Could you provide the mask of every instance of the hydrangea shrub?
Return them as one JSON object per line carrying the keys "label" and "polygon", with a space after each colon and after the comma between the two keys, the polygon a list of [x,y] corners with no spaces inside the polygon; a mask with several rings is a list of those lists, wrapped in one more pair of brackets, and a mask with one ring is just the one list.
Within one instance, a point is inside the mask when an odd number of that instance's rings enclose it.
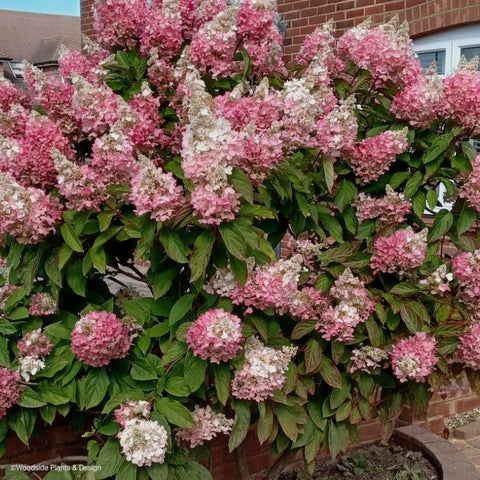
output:
{"label": "hydrangea shrub", "polygon": [[[354,441],[357,423],[379,415],[387,435],[405,403],[424,410],[434,392],[444,395],[465,385],[465,373],[474,391],[480,388],[480,239],[477,233],[480,159],[470,141],[480,136],[479,74],[475,63],[462,61],[455,73],[441,80],[432,68],[423,73],[404,24],[359,25],[336,40],[331,22],[318,28],[306,39],[293,67],[284,65],[273,0],[251,0],[230,4],[217,0],[107,0],[96,5],[95,20],[98,43],[85,41],[84,53],[62,52],[59,78],[46,77],[33,66],[25,65],[28,94],[0,80],[0,236],[2,272],[0,294],[0,445],[4,452],[9,429],[27,445],[31,435],[61,416],[85,416],[90,463],[102,466],[97,478],[212,478],[198,462],[209,439],[227,434],[230,450],[240,447],[250,429],[276,455],[301,450],[310,467],[318,451],[326,446],[334,456]],[[288,252],[278,259],[274,250],[281,242]]]}

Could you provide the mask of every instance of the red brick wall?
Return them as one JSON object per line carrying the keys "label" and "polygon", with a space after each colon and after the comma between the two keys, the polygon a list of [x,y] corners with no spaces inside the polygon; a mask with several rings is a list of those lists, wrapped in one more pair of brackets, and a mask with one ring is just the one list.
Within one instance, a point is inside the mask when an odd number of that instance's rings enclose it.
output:
{"label": "red brick wall", "polygon": [[89,37],[93,39],[94,38],[93,21],[93,12],[92,7],[96,0],[81,0],[81,32]]}
{"label": "red brick wall", "polygon": [[369,17],[377,24],[389,21],[394,15],[398,15],[401,21],[406,20],[410,23],[410,36],[415,37],[452,27],[480,21],[480,0],[278,0],[279,11],[284,15],[283,20],[288,22],[285,41],[285,51],[288,61],[292,60],[293,56],[298,50],[305,36],[313,31],[315,27],[333,18],[338,35]]}

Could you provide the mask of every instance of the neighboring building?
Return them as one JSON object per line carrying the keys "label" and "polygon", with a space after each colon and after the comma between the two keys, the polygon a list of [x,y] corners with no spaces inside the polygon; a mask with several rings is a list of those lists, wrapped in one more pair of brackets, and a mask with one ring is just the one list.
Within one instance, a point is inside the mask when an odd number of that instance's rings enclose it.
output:
{"label": "neighboring building", "polygon": [[480,33],[480,0],[277,0],[282,17],[288,24],[285,41],[285,54],[290,61],[297,52],[305,36],[313,31],[315,27],[333,18],[339,35],[369,17],[377,24],[388,22],[394,15],[398,15],[401,21],[408,20],[410,27],[410,34],[414,39],[437,32],[469,24],[475,26]]}
{"label": "neighboring building", "polygon": [[69,50],[79,51],[81,47],[80,17],[20,12],[4,10],[0,10],[0,68],[6,77],[15,83],[21,83],[23,75],[22,61],[25,59],[49,74],[55,74],[58,69],[58,57],[61,45],[65,45]]}

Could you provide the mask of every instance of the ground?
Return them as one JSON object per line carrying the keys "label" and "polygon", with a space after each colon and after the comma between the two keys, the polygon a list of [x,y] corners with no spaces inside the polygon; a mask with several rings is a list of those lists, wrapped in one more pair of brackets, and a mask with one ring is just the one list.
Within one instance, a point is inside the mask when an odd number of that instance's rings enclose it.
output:
{"label": "ground", "polygon": [[418,452],[412,452],[393,443],[384,446],[376,444],[353,451],[347,455],[338,458],[334,461],[327,459],[318,462],[314,474],[310,475],[303,470],[282,474],[278,480],[344,480],[352,478],[359,480],[435,480],[439,478],[432,464]]}

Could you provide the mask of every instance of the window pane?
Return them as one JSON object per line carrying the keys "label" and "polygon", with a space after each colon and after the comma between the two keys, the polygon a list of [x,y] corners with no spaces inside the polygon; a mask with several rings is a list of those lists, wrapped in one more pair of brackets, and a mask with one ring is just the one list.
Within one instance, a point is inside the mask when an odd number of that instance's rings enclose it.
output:
{"label": "window pane", "polygon": [[428,69],[433,61],[437,61],[437,74],[441,75],[445,74],[445,50],[437,50],[439,51],[422,52],[418,54],[419,59],[424,70]]}
{"label": "window pane", "polygon": [[480,59],[480,46],[476,46],[474,47],[469,47],[461,48],[461,55],[465,56],[467,61],[469,61],[475,57],[479,57]]}

